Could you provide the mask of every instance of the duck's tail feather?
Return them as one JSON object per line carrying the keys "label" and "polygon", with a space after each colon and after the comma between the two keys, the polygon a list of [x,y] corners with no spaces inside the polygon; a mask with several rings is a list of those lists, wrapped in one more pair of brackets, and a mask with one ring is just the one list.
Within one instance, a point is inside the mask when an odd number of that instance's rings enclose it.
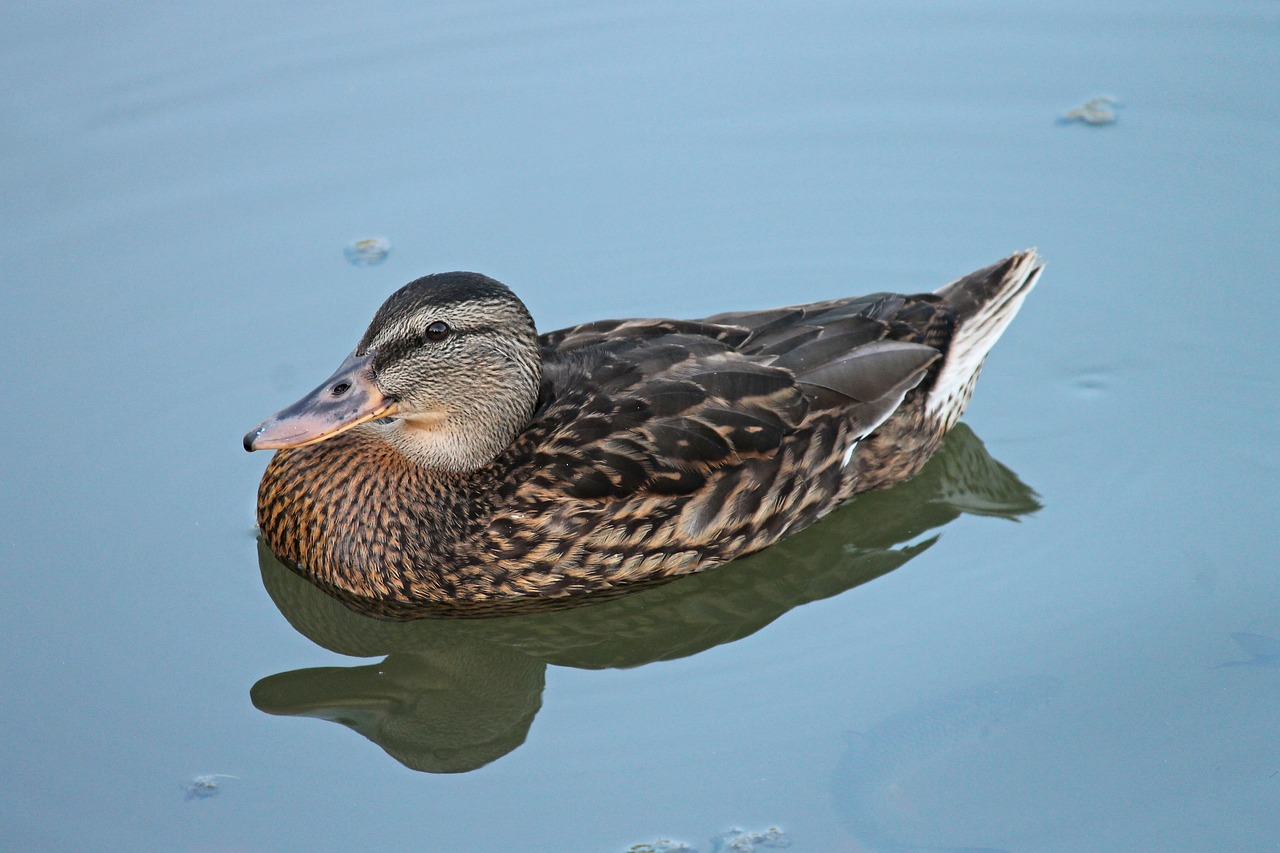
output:
{"label": "duck's tail feather", "polygon": [[937,290],[935,294],[956,312],[956,324],[942,364],[925,401],[925,412],[949,428],[959,419],[972,394],[973,388],[986,356],[1019,310],[1025,298],[1035,285],[1043,268],[1035,249],[1030,249],[1010,256],[995,264],[967,275]]}

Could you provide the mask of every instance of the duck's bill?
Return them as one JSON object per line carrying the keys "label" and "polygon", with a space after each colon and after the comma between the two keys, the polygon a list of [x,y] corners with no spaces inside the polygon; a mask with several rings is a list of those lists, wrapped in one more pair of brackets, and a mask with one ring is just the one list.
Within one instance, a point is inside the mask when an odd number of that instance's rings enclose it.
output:
{"label": "duck's bill", "polygon": [[397,414],[396,402],[384,396],[373,381],[370,365],[371,354],[360,356],[352,353],[334,374],[308,395],[261,423],[244,437],[244,448],[248,450],[295,448],[323,441],[364,423]]}

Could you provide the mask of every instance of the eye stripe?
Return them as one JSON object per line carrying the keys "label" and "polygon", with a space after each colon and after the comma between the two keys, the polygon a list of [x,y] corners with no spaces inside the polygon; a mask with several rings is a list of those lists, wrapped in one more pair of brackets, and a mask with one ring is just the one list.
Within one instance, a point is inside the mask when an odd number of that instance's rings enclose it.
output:
{"label": "eye stripe", "polygon": [[[416,351],[426,346],[430,346],[438,342],[428,339],[425,333],[414,337],[401,337],[386,341],[378,345],[373,364],[374,372],[381,371],[389,365],[409,356]],[[501,329],[494,325],[482,325],[465,328],[450,327],[447,336],[456,338],[471,335],[483,335],[493,333],[501,333]]]}
{"label": "eye stripe", "polygon": [[489,325],[471,326],[462,328],[452,326],[442,321],[436,321],[428,325],[427,329],[424,331],[423,338],[428,338],[431,328],[437,324],[447,327],[447,336],[457,336],[494,333],[500,331],[497,326]]}

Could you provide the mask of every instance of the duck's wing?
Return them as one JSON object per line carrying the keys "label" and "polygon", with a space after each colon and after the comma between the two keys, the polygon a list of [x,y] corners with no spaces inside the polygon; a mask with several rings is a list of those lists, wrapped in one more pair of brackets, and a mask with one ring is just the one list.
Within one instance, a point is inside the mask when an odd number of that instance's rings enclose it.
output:
{"label": "duck's wing", "polygon": [[933,348],[887,339],[883,322],[834,321],[816,330],[800,326],[806,314],[784,309],[769,326],[701,321],[641,320],[603,321],[544,336],[545,373],[542,405],[524,442],[528,476],[542,485],[581,498],[612,498],[638,493],[689,494],[704,486],[712,472],[737,460],[775,456],[783,443],[817,417],[839,417],[846,425],[840,433],[856,441],[888,416],[938,356]]}
{"label": "duck's wing", "polygon": [[740,330],[710,330],[708,335],[659,321],[644,326],[633,321],[590,342],[584,337],[603,334],[599,328],[566,337],[566,345],[546,352],[542,403],[526,439],[533,439],[528,468],[533,484],[581,498],[611,498],[638,493],[689,494],[705,484],[709,473],[737,458],[772,454],[808,414],[809,406],[791,373],[744,358],[720,338],[742,338]]}
{"label": "duck's wing", "polygon": [[737,348],[756,359],[793,372],[811,400],[822,407],[843,411],[861,425],[859,436],[866,435],[897,409],[904,395],[918,384],[940,357],[940,348],[949,335],[952,315],[932,295],[914,296],[877,292],[869,295],[761,311],[719,314],[702,321],[709,324],[732,323],[750,330]]}
{"label": "duck's wing", "polygon": [[739,346],[750,334],[752,329],[736,325],[712,322],[663,319],[610,319],[590,322],[543,334],[540,338],[545,360],[561,360],[602,345],[615,347],[621,342],[638,342],[671,335],[683,335],[698,339],[714,340],[732,346]]}

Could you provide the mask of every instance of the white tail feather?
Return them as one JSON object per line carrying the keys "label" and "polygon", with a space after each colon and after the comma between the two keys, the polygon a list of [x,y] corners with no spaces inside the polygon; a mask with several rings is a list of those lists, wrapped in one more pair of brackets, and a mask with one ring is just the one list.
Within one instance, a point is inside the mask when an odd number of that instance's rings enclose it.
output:
{"label": "white tail feather", "polygon": [[[1001,285],[974,313],[961,319],[955,330],[943,364],[925,404],[928,414],[943,421],[947,429],[958,420],[970,398],[979,372],[987,355],[1019,310],[1026,296],[1034,286],[1042,269],[1035,251],[1031,250],[1024,253],[1007,272]],[[936,292],[946,298],[950,288],[957,286],[957,281]]]}

